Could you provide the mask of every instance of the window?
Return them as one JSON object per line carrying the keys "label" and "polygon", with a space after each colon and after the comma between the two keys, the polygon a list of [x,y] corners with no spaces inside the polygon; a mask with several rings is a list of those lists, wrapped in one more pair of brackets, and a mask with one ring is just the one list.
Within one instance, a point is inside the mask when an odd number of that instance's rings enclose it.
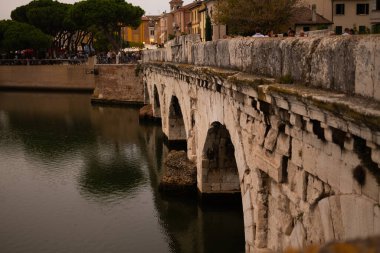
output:
{"label": "window", "polygon": [[380,0],[376,0],[376,5],[375,10],[380,10]]}
{"label": "window", "polygon": [[342,26],[336,26],[335,29],[335,34],[337,35],[341,35],[342,33],[342,29],[343,31]]}
{"label": "window", "polygon": [[368,15],[369,13],[369,4],[357,4],[357,15]]}
{"label": "window", "polygon": [[150,30],[150,36],[154,36],[154,30]]}
{"label": "window", "polygon": [[304,26],[303,29],[304,32],[306,32],[310,31],[310,27],[308,26]]}
{"label": "window", "polygon": [[335,10],[336,15],[344,15],[345,13],[345,4],[336,4],[336,12]]}

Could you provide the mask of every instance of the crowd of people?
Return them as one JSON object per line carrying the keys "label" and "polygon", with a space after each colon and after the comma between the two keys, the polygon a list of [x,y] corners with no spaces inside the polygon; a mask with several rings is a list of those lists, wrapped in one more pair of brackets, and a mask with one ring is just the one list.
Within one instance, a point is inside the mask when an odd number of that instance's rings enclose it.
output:
{"label": "crowd of people", "polygon": [[140,59],[141,61],[141,54],[142,54],[140,50],[127,52],[120,50],[117,54],[113,51],[109,51],[106,53],[101,53],[97,55],[97,63],[100,64],[118,64],[133,63],[137,63]]}
{"label": "crowd of people", "polygon": [[[254,35],[251,37],[258,37],[256,38],[263,37],[306,37],[309,35],[302,30],[300,30],[297,35],[295,30],[291,28],[288,29],[288,31],[281,34],[277,34],[272,30],[268,32],[264,35],[259,27],[256,27]],[[355,33],[354,29],[345,28],[343,33],[341,34],[344,36],[350,35],[354,35]],[[330,31],[329,35],[335,35],[335,33],[331,32]]]}

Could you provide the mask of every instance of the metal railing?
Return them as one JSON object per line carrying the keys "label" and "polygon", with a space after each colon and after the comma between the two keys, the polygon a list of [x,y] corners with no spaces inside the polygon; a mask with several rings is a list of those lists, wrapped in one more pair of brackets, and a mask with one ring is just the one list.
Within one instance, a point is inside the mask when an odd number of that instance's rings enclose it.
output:
{"label": "metal railing", "polygon": [[70,65],[75,65],[82,64],[87,62],[87,58],[79,58],[75,59],[0,59],[0,65]]}

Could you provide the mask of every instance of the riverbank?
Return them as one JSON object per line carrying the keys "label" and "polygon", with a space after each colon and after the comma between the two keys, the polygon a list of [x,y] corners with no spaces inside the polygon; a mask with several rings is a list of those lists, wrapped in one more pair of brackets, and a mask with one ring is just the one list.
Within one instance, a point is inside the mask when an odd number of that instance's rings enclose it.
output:
{"label": "riverbank", "polygon": [[11,90],[44,91],[64,91],[87,92],[92,92],[95,87],[95,83],[93,71],[93,64],[91,60],[88,63],[79,65],[8,65],[0,66],[0,90]]}

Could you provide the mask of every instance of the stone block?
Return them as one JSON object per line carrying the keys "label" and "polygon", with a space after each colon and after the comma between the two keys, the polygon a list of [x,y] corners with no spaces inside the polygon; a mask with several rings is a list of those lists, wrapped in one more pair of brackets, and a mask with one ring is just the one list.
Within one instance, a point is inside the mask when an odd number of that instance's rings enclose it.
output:
{"label": "stone block", "polygon": [[222,192],[236,192],[240,191],[240,186],[238,182],[236,183],[221,183],[220,186],[222,188],[220,188]]}
{"label": "stone block", "polygon": [[314,204],[316,200],[318,200],[322,195],[324,190],[323,183],[322,181],[315,177],[309,174],[308,176],[308,180],[306,194],[306,201],[310,204]]}
{"label": "stone block", "polygon": [[271,128],[268,133],[266,137],[265,138],[264,146],[267,150],[272,151],[273,151],[274,148],[276,143],[278,134],[278,130]]}
{"label": "stone block", "polygon": [[309,144],[305,143],[302,146],[302,165],[303,169],[311,174],[316,174],[315,169],[316,171],[316,160],[320,152],[320,151],[315,148]]}
{"label": "stone block", "polygon": [[302,128],[302,117],[300,115],[293,113],[291,113],[290,116],[290,123],[293,127]]}
{"label": "stone block", "polygon": [[254,226],[244,227],[245,233],[245,242],[249,244],[250,246],[254,246],[254,240],[255,228]]}
{"label": "stone block", "polygon": [[378,131],[374,132],[373,133],[373,140],[376,144],[380,146],[380,132],[376,132]]}
{"label": "stone block", "polygon": [[265,123],[257,120],[255,120],[252,131],[255,136],[255,143],[261,146],[264,143],[265,139],[266,127],[267,127]]}
{"label": "stone block", "polygon": [[344,142],[344,147],[346,150],[353,151],[354,149],[354,140],[351,135],[352,134],[347,134],[347,135]]}
{"label": "stone block", "polygon": [[221,190],[221,184],[219,183],[211,183],[211,191],[216,192],[220,192]]}
{"label": "stone block", "polygon": [[301,103],[299,103],[292,101],[292,103],[290,105],[290,109],[293,113],[303,116],[308,116],[308,112],[306,107],[305,104]]}
{"label": "stone block", "polygon": [[313,133],[313,123],[309,120],[307,121],[306,122],[306,131],[310,132],[308,133]]}
{"label": "stone block", "polygon": [[380,207],[379,205],[375,205],[374,210],[374,234],[380,234]]}
{"label": "stone block", "polygon": [[353,177],[351,165],[349,165],[346,163],[340,170],[340,174],[339,178],[340,182],[339,187],[339,193],[344,194],[350,194],[354,193],[354,179]]}
{"label": "stone block", "polygon": [[316,120],[320,122],[325,122],[325,114],[323,112],[316,108],[309,108],[309,115],[310,119],[312,119]]}
{"label": "stone block", "polygon": [[277,130],[281,123],[282,122],[279,116],[275,115],[270,115],[270,117],[269,118],[271,127]]}
{"label": "stone block", "polygon": [[290,127],[290,131],[289,135],[292,137],[296,139],[301,140],[303,139],[303,131],[301,129],[294,127]]}
{"label": "stone block", "polygon": [[334,230],[331,218],[331,213],[329,200],[330,199],[326,198],[318,202],[318,206],[320,214],[321,222],[322,227],[325,241],[327,242],[331,241],[335,239],[334,232]]}
{"label": "stone block", "polygon": [[332,137],[332,129],[330,127],[326,127],[325,129],[324,127],[324,135],[325,139],[329,142],[333,142]]}
{"label": "stone block", "polygon": [[250,191],[247,191],[242,197],[243,212],[245,212],[251,209],[253,209],[252,203],[251,200],[251,195]]}
{"label": "stone block", "polygon": [[363,237],[367,237],[374,234],[374,202],[360,196],[352,195],[340,195],[341,214],[343,226],[343,231],[344,237],[341,239],[354,239]]}
{"label": "stone block", "polygon": [[334,166],[339,166],[339,162],[335,161],[333,157],[325,154],[326,153],[320,152],[317,157],[316,159],[315,176],[316,176],[322,180],[323,182],[327,182],[328,175],[328,171]]}
{"label": "stone block", "polygon": [[271,178],[277,182],[277,183],[282,182],[283,178],[282,165],[282,155],[275,153],[271,153],[259,147],[256,147],[253,153],[255,163],[256,163],[257,168],[258,168],[268,174]]}
{"label": "stone block", "polygon": [[299,221],[297,221],[292,232],[291,233],[289,239],[289,243],[286,245],[284,245],[293,249],[303,249],[305,246],[306,232],[304,228],[302,223]]}
{"label": "stone block", "polygon": [[380,149],[378,148],[374,149],[371,149],[371,157],[372,161],[380,165]]}
{"label": "stone block", "polygon": [[243,214],[244,214],[244,227],[250,227],[254,226],[254,210],[252,209],[247,209],[249,210],[245,210]]}
{"label": "stone block", "polygon": [[379,184],[378,184],[376,179],[372,174],[367,171],[366,176],[366,178],[364,186],[362,186],[362,194],[377,202],[378,202],[379,192]]}
{"label": "stone block", "polygon": [[372,141],[372,132],[369,128],[365,127],[360,127],[360,137],[361,137],[366,140],[371,141]]}
{"label": "stone block", "polygon": [[361,161],[356,153],[352,151],[348,151],[344,150],[342,152],[342,158],[341,158],[344,163],[347,164],[351,165],[352,169],[353,168],[361,164]]}
{"label": "stone block", "polygon": [[379,60],[377,59],[380,55],[376,40],[373,38],[366,38],[359,41],[356,48],[355,59],[355,93],[365,96],[371,97],[375,97],[379,100],[378,93],[379,95],[378,89],[379,85],[380,77],[378,73],[378,68]]}
{"label": "stone block", "polygon": [[353,135],[358,136],[360,137],[361,135],[361,131],[360,127],[356,124],[351,122],[348,122],[348,132]]}
{"label": "stone block", "polygon": [[288,135],[281,133],[278,135],[276,147],[276,152],[280,154],[285,156],[289,156],[290,152],[290,139],[289,135]]}
{"label": "stone block", "polygon": [[293,138],[292,137],[291,154],[291,161],[296,165],[300,167],[302,166],[302,160],[303,156],[302,151],[302,143],[300,140]]}
{"label": "stone block", "polygon": [[327,116],[326,123],[327,125],[336,129],[340,129],[342,131],[347,132],[348,128],[348,122],[335,116],[330,114],[325,115]]}
{"label": "stone block", "polygon": [[289,110],[289,102],[286,100],[280,97],[275,97],[276,106],[279,106],[277,107],[282,108],[286,110]]}

